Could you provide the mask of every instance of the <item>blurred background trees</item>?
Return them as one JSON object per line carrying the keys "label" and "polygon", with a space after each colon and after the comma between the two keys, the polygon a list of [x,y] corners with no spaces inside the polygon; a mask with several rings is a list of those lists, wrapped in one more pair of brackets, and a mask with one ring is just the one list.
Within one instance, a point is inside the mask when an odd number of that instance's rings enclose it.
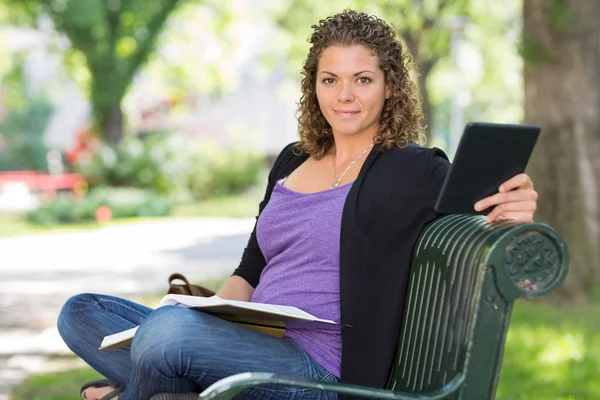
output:
{"label": "blurred background trees", "polygon": [[[414,57],[420,73],[413,77],[421,93],[426,130],[429,141],[450,150],[456,145],[464,124],[469,119],[505,120],[516,121],[521,119],[522,84],[518,76],[522,62],[515,48],[520,32],[521,1],[509,0],[501,4],[497,2],[458,0],[380,0],[374,1],[354,0],[346,3],[347,7],[365,11],[379,16],[394,26],[409,53]],[[289,0],[273,11],[274,18],[289,43],[283,50],[290,70],[297,72],[308,50],[307,39],[311,31],[310,26],[318,20],[341,10],[336,2],[323,2],[315,3],[308,0]]]}
{"label": "blurred background trees", "polygon": [[[528,169],[540,194],[537,220],[556,227],[568,241],[572,260],[568,280],[553,300],[566,308],[562,310],[529,302],[518,304],[512,317],[498,398],[576,399],[597,398],[600,351],[600,326],[597,322],[600,244],[600,27],[600,2],[593,0],[325,0],[2,0],[0,8],[0,236],[60,228],[90,228],[117,218],[228,216],[254,217],[263,190],[268,161],[286,144],[296,139],[295,109],[299,97],[300,66],[306,54],[312,24],[347,7],[374,14],[393,24],[421,71],[413,76],[422,96],[429,145],[441,147],[451,156],[465,123],[472,121],[540,124],[543,131]],[[29,186],[19,174],[25,174],[40,185]],[[46,378],[38,390],[44,396],[49,392]]]}
{"label": "blurred background trees", "polygon": [[593,0],[562,1],[554,0],[524,0],[524,25],[522,51],[525,62],[524,74],[525,102],[525,122],[539,124],[543,129],[535,150],[529,169],[540,195],[537,217],[555,227],[567,238],[571,255],[571,270],[566,282],[559,291],[565,301],[584,302],[596,295],[600,276],[599,262],[600,258],[600,77],[600,2]]}
{"label": "blurred background trees", "polygon": [[69,39],[71,46],[69,57],[71,61],[83,63],[87,69],[85,86],[88,90],[96,124],[102,137],[110,143],[118,143],[124,136],[123,116],[121,102],[137,71],[148,59],[155,46],[157,38],[171,13],[178,7],[180,0],[147,2],[142,0],[79,0],[75,1],[53,0],[8,0],[7,4],[13,14],[13,21],[17,23],[28,23],[35,26],[43,17],[50,17],[56,30],[64,35]]}
{"label": "blurred background trees", "polygon": [[[597,21],[599,2],[592,0],[507,0],[501,3],[482,0],[352,0],[347,2],[296,0],[202,0],[180,0],[152,2],[137,0],[5,0],[0,6],[0,45],[7,49],[0,63],[0,170],[29,169],[48,172],[48,152],[55,150],[64,156],[67,171],[82,174],[91,189],[110,187],[138,188],[171,198],[193,201],[233,193],[243,193],[253,186],[264,171],[263,155],[272,156],[295,136],[294,106],[299,96],[300,67],[308,48],[310,26],[325,17],[348,7],[374,14],[393,24],[421,71],[413,77],[421,92],[429,143],[446,149],[451,156],[465,123],[474,120],[513,123],[537,123],[544,129],[529,169],[540,193],[539,219],[556,227],[569,241],[573,259],[571,276],[560,297],[566,301],[586,301],[596,296],[600,242],[599,146],[600,74]],[[76,82],[82,100],[76,100],[69,82]],[[63,137],[63,144],[50,140],[53,134]],[[76,122],[56,127],[70,118]]]}
{"label": "blurred background trees", "polygon": [[44,170],[46,166],[46,157],[48,149],[44,142],[43,134],[54,110],[54,106],[50,100],[41,93],[28,93],[23,82],[23,67],[17,63],[7,75],[4,87],[6,117],[0,120],[0,130],[4,144],[10,151],[0,152],[0,170]]}

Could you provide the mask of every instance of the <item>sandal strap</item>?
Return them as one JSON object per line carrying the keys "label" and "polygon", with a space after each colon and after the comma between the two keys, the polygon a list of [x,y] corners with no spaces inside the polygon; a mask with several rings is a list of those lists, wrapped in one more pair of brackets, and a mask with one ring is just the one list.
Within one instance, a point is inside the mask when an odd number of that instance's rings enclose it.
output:
{"label": "sandal strap", "polygon": [[[113,381],[109,379],[97,379],[99,380],[94,380],[86,383],[81,387],[80,392],[80,398],[83,398],[83,393],[89,388],[100,388],[109,386],[115,388],[115,390],[109,394],[116,392],[119,389],[119,393],[123,391],[124,387]],[[110,399],[117,394],[113,394],[112,397],[106,399]]]}
{"label": "sandal strap", "polygon": [[97,388],[101,387],[110,386],[116,387],[120,386],[119,384],[109,379],[97,379],[99,380],[94,380],[86,383],[81,387],[80,392],[81,393],[86,389],[92,387]]}
{"label": "sandal strap", "polygon": [[124,387],[123,386],[119,386],[114,390],[110,392],[101,398],[100,400],[111,400],[115,397],[117,396],[124,391]]}

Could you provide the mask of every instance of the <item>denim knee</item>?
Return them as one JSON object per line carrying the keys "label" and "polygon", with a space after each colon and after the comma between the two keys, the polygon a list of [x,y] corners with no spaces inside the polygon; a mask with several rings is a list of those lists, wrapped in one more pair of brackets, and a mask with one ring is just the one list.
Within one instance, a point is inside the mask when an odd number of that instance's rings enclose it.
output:
{"label": "denim knee", "polygon": [[151,367],[163,375],[172,378],[182,377],[186,372],[187,358],[189,354],[186,350],[186,344],[191,338],[185,327],[192,318],[197,327],[198,321],[198,312],[183,307],[173,306],[165,306],[153,311],[141,324],[133,340],[131,347],[131,356],[133,364],[141,368]]}
{"label": "denim knee", "polygon": [[58,332],[66,343],[69,344],[68,340],[75,327],[74,325],[80,323],[76,317],[77,313],[84,311],[97,302],[95,295],[88,293],[84,293],[70,297],[63,306],[58,317],[57,324]]}

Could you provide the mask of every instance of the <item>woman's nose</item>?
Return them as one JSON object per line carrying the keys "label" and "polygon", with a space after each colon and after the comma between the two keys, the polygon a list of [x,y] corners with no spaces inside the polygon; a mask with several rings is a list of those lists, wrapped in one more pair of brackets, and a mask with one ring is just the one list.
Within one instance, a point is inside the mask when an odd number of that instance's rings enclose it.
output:
{"label": "woman's nose", "polygon": [[349,102],[353,101],[354,97],[354,94],[351,85],[352,84],[346,83],[342,85],[340,91],[338,95],[338,98],[340,102]]}

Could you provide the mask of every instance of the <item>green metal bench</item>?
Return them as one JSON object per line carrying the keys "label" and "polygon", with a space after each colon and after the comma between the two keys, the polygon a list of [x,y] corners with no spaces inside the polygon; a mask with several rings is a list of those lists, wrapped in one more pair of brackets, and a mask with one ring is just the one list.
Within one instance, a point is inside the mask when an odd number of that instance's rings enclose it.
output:
{"label": "green metal bench", "polygon": [[[395,360],[386,390],[338,383],[323,383],[296,377],[290,377],[267,373],[244,373],[225,378],[208,387],[198,398],[209,400],[228,400],[252,387],[263,385],[281,385],[330,391],[359,397],[404,400],[434,400],[438,399],[481,400],[494,398],[498,381],[506,335],[514,302],[518,298],[537,298],[548,294],[562,283],[568,270],[568,253],[566,243],[554,229],[544,224],[505,222],[488,225],[481,216],[451,215],[440,218],[428,225],[418,240],[413,253],[406,307]],[[169,399],[190,399],[189,395]]]}

